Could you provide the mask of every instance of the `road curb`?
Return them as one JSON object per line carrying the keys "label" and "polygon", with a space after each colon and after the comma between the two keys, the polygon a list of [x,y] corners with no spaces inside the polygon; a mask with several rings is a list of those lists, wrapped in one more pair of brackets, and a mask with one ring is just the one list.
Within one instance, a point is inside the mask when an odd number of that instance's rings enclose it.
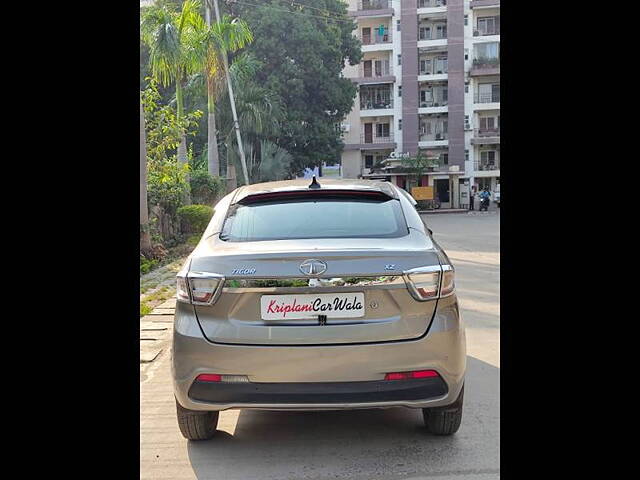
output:
{"label": "road curb", "polygon": [[420,214],[445,214],[452,213],[459,214],[468,212],[470,210],[464,209],[440,209],[434,210],[436,209],[432,210],[418,210],[419,215]]}

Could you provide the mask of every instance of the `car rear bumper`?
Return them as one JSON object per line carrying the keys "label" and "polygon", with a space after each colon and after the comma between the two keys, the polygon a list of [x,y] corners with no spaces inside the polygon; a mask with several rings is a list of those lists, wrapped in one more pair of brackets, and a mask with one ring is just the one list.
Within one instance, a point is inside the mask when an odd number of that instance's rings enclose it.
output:
{"label": "car rear bumper", "polygon": [[[193,410],[224,410],[232,408],[247,408],[277,410],[309,410],[375,408],[402,406],[414,408],[443,406],[455,402],[463,385],[466,360],[465,337],[455,296],[441,300],[428,333],[417,340],[365,344],[312,346],[249,346],[212,343],[205,339],[190,305],[178,303],[176,309],[172,355],[172,371],[176,401],[185,408]],[[420,379],[384,381],[385,373],[418,370],[434,369],[440,377]],[[236,383],[196,382],[196,377],[203,373],[248,376],[249,382]]]}
{"label": "car rear bumper", "polygon": [[438,398],[447,394],[447,386],[439,376],[434,378],[388,381],[340,382],[284,383],[224,382],[204,382],[196,380],[189,389],[188,396],[195,401],[220,404],[284,404],[302,405],[311,404],[341,404],[404,401],[415,401],[428,398]]}

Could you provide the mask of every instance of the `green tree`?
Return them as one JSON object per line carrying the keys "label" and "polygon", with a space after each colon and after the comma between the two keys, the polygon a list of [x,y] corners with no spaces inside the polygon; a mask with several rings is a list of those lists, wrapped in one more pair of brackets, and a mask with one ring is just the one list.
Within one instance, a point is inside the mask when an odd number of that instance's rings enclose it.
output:
{"label": "green tree", "polygon": [[[203,20],[199,13],[200,4],[198,0],[187,0],[183,2],[181,10],[177,12],[173,3],[160,0],[149,6],[141,9],[141,21],[140,25],[142,41],[149,47],[149,61],[152,76],[164,86],[174,83],[175,88],[177,117],[180,121],[184,115],[183,92],[183,83],[186,75],[195,72],[199,66],[197,57],[192,47],[193,43],[190,39],[201,26]],[[187,165],[186,135],[182,134],[178,149],[178,162],[183,165]]]}
{"label": "green tree", "polygon": [[409,174],[407,180],[407,190],[410,191],[411,186],[417,186],[419,183],[419,179],[427,173],[430,169],[439,165],[439,161],[436,157],[428,156],[424,151],[420,150],[414,155],[408,156],[403,156],[401,159],[401,168]]}
{"label": "green tree", "polygon": [[147,77],[148,85],[141,93],[141,101],[144,109],[146,142],[146,155],[149,162],[154,163],[162,163],[173,156],[176,149],[184,136],[193,134],[197,128],[199,120],[202,116],[202,111],[197,110],[181,117],[168,105],[162,103],[162,98],[158,88],[158,83],[153,77]]}
{"label": "green tree", "polygon": [[[189,191],[189,184],[187,178],[190,165],[177,162],[175,151],[183,136],[192,134],[198,124],[198,120],[202,115],[202,111],[191,112],[179,119],[174,109],[169,106],[161,103],[162,99],[158,89],[157,81],[149,77],[147,88],[141,92],[141,102],[144,113],[144,118],[141,114],[141,128],[144,124],[144,130],[146,153],[146,167],[147,179],[146,184],[148,204],[152,206],[160,206],[162,213],[158,218],[162,219],[159,231],[165,241],[170,239],[173,233],[171,222],[175,223],[177,210],[182,204]],[[141,164],[141,174],[144,169]]]}
{"label": "green tree", "polygon": [[198,31],[191,38],[200,67],[204,73],[207,89],[208,131],[207,140],[208,144],[207,153],[208,172],[215,177],[220,175],[219,155],[217,147],[217,140],[215,110],[216,101],[221,93],[226,87],[226,78],[223,61],[223,57],[242,48],[253,40],[252,33],[245,22],[226,15],[218,22],[213,22],[210,26],[198,23]]}
{"label": "green tree", "polygon": [[[279,98],[275,93],[255,84],[250,75],[244,75],[240,69],[234,77],[234,90],[238,92],[236,99],[236,107],[243,138],[243,145],[247,162],[248,174],[252,183],[269,179],[277,172],[282,172],[276,162],[285,163],[285,169],[289,169],[293,159],[286,150],[275,143],[281,132],[281,122],[284,112]],[[225,152],[228,164],[233,166],[232,171],[240,168],[240,162],[230,105],[227,96],[224,101],[218,103],[221,136],[224,138]],[[273,174],[269,175],[265,172],[268,164]],[[279,173],[280,179],[285,178],[285,173]],[[268,152],[261,151],[266,145]],[[265,163],[261,170],[263,159]]]}
{"label": "green tree", "polygon": [[144,115],[142,103],[142,96],[140,96],[140,250],[146,257],[151,251],[151,240],[149,226],[147,198],[147,169],[146,146],[145,128]]}
{"label": "green tree", "polygon": [[[297,0],[293,3],[276,0],[265,0],[258,6],[247,5],[240,2],[229,3],[226,8],[229,13],[246,21],[255,37],[259,39],[246,47],[246,51],[251,53],[258,63],[255,79],[256,84],[275,94],[281,101],[284,114],[276,144],[293,155],[292,171],[299,172],[306,166],[317,165],[323,161],[337,159],[343,148],[340,133],[336,127],[351,110],[356,93],[356,86],[348,79],[343,77],[342,71],[347,61],[352,65],[358,63],[361,58],[360,42],[351,34],[357,26],[347,14],[347,3],[341,0]],[[314,8],[300,7],[301,3]]]}

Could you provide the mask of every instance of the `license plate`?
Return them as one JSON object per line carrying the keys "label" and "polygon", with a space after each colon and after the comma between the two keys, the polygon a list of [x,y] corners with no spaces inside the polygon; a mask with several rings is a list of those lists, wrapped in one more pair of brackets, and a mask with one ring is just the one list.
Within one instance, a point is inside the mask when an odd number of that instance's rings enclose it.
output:
{"label": "license plate", "polygon": [[365,316],[364,299],[364,292],[354,293],[324,294],[265,295],[261,296],[261,316],[263,320],[311,319],[323,314],[328,318],[356,318]]}

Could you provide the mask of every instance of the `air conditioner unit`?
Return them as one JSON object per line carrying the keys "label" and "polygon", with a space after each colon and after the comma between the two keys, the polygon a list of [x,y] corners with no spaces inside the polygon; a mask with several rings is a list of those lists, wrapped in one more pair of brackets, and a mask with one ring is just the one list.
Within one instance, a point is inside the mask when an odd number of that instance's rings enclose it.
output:
{"label": "air conditioner unit", "polygon": [[465,123],[464,129],[466,130],[470,130],[472,129],[470,124],[469,123]]}

